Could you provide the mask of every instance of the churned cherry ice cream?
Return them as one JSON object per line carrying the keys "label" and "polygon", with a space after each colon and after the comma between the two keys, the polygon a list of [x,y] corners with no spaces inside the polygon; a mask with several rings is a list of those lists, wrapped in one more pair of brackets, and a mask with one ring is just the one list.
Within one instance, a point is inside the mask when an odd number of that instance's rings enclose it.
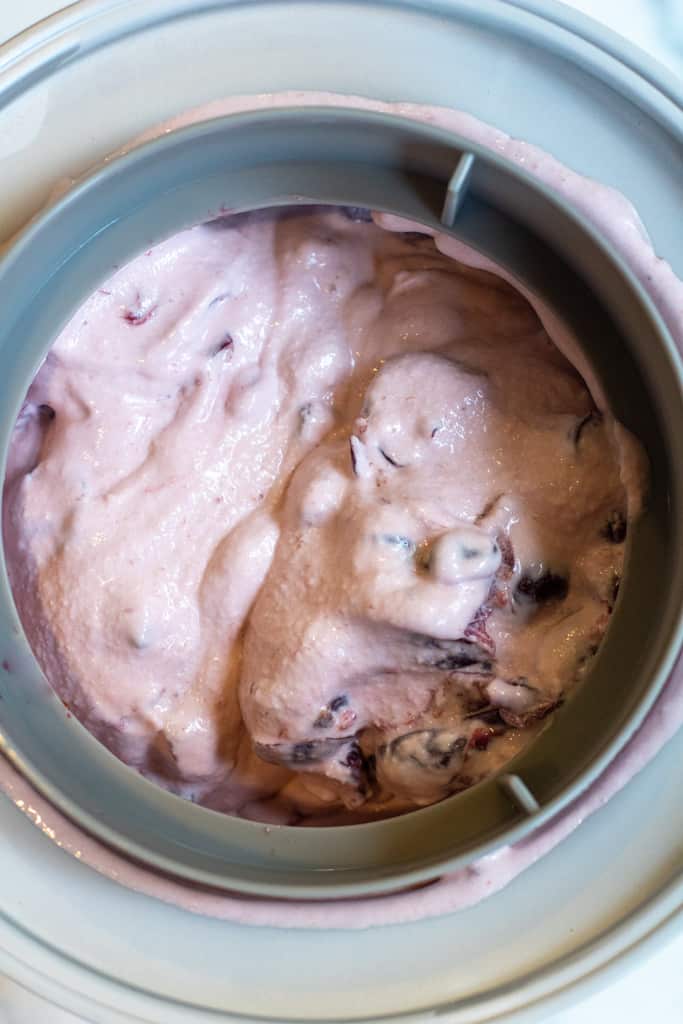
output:
{"label": "churned cherry ice cream", "polygon": [[646,476],[643,452],[557,346],[525,296],[457,243],[362,209],[307,207],[224,217],[181,233],[135,258],[93,294],[58,337],[32,385],[15,429],[5,489],[4,534],[12,585],[24,627],[47,677],[72,712],[119,757],[168,789],[227,813],[282,823],[350,822],[407,811],[465,789],[498,769],[528,742],[587,670],[608,625],[620,583],[629,524],[638,514]]}

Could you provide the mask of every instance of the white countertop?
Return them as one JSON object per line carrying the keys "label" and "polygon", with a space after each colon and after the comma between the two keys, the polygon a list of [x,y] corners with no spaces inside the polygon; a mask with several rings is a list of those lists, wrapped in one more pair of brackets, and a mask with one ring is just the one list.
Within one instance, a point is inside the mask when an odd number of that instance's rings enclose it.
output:
{"label": "white countertop", "polygon": [[[681,1024],[683,1020],[683,931],[674,940],[656,950],[648,960],[634,968],[626,975],[576,1006],[548,1018],[547,1024],[633,1024],[644,1020],[664,1024]],[[683,0],[564,0],[574,7],[600,20],[648,51],[683,77]],[[8,980],[0,977],[0,1024],[78,1024],[82,1019],[51,1006]],[[0,42],[65,5],[63,0],[0,0]]]}

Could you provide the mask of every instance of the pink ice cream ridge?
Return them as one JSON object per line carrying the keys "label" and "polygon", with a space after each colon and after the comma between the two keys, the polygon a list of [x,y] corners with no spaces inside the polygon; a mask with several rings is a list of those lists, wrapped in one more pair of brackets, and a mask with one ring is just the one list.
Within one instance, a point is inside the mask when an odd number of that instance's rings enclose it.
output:
{"label": "pink ice cream ridge", "polygon": [[[74,714],[121,758],[167,788],[224,812],[277,823],[354,822],[409,810],[459,792],[498,769],[533,737],[588,670],[609,622],[623,570],[625,542],[646,488],[647,466],[641,447],[612,417],[573,340],[541,305],[496,268],[456,242],[362,210],[314,208],[227,217],[183,232],[135,259],[91,296],[58,338],[34,381],[17,424],[5,488],[4,529],[12,587],[24,627],[46,675]],[[605,219],[643,267],[651,252],[625,199],[562,168],[544,154],[455,112],[354,100],[356,104],[430,120],[494,146]],[[198,116],[291,102],[340,102],[339,98],[292,94],[230,101]],[[389,920],[450,908],[447,898],[406,894],[423,911],[385,909]],[[454,907],[485,894],[474,875],[454,881]],[[293,910],[287,922],[315,924],[315,912]],[[662,270],[654,283],[666,299],[673,287]],[[522,851],[501,882],[525,866]],[[251,920],[248,900],[233,916]]]}

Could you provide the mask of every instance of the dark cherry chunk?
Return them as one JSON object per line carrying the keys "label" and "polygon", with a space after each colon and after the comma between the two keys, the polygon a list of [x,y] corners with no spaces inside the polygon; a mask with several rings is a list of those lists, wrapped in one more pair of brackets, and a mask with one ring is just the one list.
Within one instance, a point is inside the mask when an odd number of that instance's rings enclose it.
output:
{"label": "dark cherry chunk", "polygon": [[485,672],[491,671],[492,665],[490,660],[482,660],[480,656],[480,652],[474,650],[469,652],[465,651],[458,653],[454,653],[448,654],[434,662],[433,667],[439,670],[455,671],[477,665]]}
{"label": "dark cherry chunk", "polygon": [[329,702],[329,704],[321,708],[313,724],[316,728],[323,729],[329,728],[335,723],[335,713],[348,706],[348,697],[345,695],[338,695]]}
{"label": "dark cherry chunk", "polygon": [[292,764],[301,763],[305,763],[319,760],[320,756],[319,749],[313,741],[297,743],[293,746],[290,759]]}
{"label": "dark cherry chunk", "polygon": [[359,771],[363,767],[364,761],[362,753],[358,744],[354,743],[351,747],[346,756],[340,763],[344,766],[348,767],[353,771]]}
{"label": "dark cherry chunk", "polygon": [[56,413],[53,407],[48,404],[43,403],[38,406],[38,413],[40,420],[44,423],[48,423],[54,420],[56,416]]}
{"label": "dark cherry chunk", "polygon": [[342,213],[350,220],[354,222],[359,222],[372,223],[372,213],[370,209],[364,207],[350,206],[345,206],[341,208]]}
{"label": "dark cherry chunk", "polygon": [[549,571],[545,571],[539,576],[534,577],[527,573],[523,574],[517,585],[515,593],[517,598],[525,599],[539,604],[566,598],[569,587],[569,581],[565,576]]}
{"label": "dark cherry chunk", "polygon": [[483,751],[487,750],[491,740],[496,736],[500,734],[502,730],[493,728],[479,727],[474,730],[470,737],[469,743],[469,747],[479,751]]}
{"label": "dark cherry chunk", "polygon": [[301,406],[299,410],[299,415],[300,421],[302,425],[308,422],[311,418],[313,414],[313,404],[310,400]]}
{"label": "dark cherry chunk", "polygon": [[620,544],[625,541],[627,533],[627,521],[625,516],[619,510],[612,513],[603,529],[602,534],[606,539],[615,544]]}
{"label": "dark cherry chunk", "polygon": [[322,709],[319,713],[314,722],[314,726],[320,729],[329,728],[334,722],[334,716],[330,710],[326,709]]}
{"label": "dark cherry chunk", "polygon": [[234,340],[232,336],[229,332],[226,332],[223,337],[212,350],[211,356],[214,357],[223,352],[231,351],[234,347]]}
{"label": "dark cherry chunk", "polygon": [[454,760],[459,758],[467,746],[466,736],[457,735],[446,729],[431,728],[414,730],[393,739],[388,744],[379,748],[378,753],[381,758],[394,759],[398,761],[408,761],[412,764],[428,771],[436,771],[449,768]]}
{"label": "dark cherry chunk", "polygon": [[414,641],[418,647],[416,660],[417,664],[429,668],[445,671],[452,671],[474,669],[481,673],[489,673],[492,669],[491,652],[478,644],[468,640],[439,640],[416,633]]}

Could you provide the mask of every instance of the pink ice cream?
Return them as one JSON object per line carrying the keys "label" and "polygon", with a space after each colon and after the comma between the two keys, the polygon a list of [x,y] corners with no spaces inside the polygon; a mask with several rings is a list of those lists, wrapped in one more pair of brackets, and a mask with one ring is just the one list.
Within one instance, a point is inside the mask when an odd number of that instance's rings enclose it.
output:
{"label": "pink ice cream", "polygon": [[[13,449],[5,508],[5,530],[17,603],[39,659],[51,680],[85,723],[123,758],[168,787],[224,810],[275,822],[326,813],[329,820],[356,820],[437,800],[496,769],[524,743],[582,673],[604,632],[622,568],[625,529],[638,510],[645,475],[639,446],[613,421],[567,333],[531,295],[534,310],[477,255],[451,242],[395,235],[340,211],[252,218],[187,231],[133,262],[89,301],[63,333],[31,389]],[[499,887],[548,849],[629,778],[683,718],[680,681],[674,679],[643,731],[598,787],[534,840],[425,891],[338,911],[218,897],[185,897],[181,886],[158,886],[131,866],[129,882],[203,911],[254,922],[317,925],[403,920],[468,904]],[[537,150],[455,112],[354,100],[358,105],[430,120],[490,145],[568,195],[614,239],[668,317],[680,305],[681,285],[653,253],[629,204],[610,190],[580,178]],[[338,97],[290,95],[229,101],[176,122],[261,105],[340,102]],[[112,872],[94,843],[90,861]],[[548,337],[579,366],[591,390]],[[410,226],[383,220],[391,231]]]}
{"label": "pink ice cream", "polygon": [[[386,276],[384,294],[368,283],[363,294],[379,310],[357,339],[357,371],[365,354],[371,355],[373,376],[350,429],[335,430],[298,467],[287,491],[273,563],[248,621],[240,686],[242,713],[259,755],[338,782],[342,788],[297,780],[322,800],[340,796],[347,805],[386,810],[430,802],[478,781],[518,750],[586,668],[605,630],[621,573],[628,501],[619,464],[629,463],[624,478],[633,479],[640,455],[630,438],[614,444],[608,418],[600,415],[573,369],[552,349],[536,318],[507,287],[439,258],[428,243],[416,242],[423,259],[379,238],[379,246],[389,245],[396,270],[390,276],[380,255],[375,257],[378,276]],[[366,321],[355,296],[346,319]],[[345,422],[359,407],[355,387]]]}
{"label": "pink ice cream", "polygon": [[475,783],[518,751],[585,670],[604,633],[621,576],[627,521],[637,507],[638,446],[623,433],[617,440],[609,413],[597,409],[584,382],[554,346],[530,306],[497,277],[457,264],[421,235],[387,232],[356,210],[259,213],[226,219],[182,233],[133,260],[86,302],[57,340],[31,388],[16,430],[7,484],[5,525],[12,585],[26,631],[47,677],[77,716],[121,758],[172,789],[227,812],[286,821],[343,807],[384,814],[431,802]]}

